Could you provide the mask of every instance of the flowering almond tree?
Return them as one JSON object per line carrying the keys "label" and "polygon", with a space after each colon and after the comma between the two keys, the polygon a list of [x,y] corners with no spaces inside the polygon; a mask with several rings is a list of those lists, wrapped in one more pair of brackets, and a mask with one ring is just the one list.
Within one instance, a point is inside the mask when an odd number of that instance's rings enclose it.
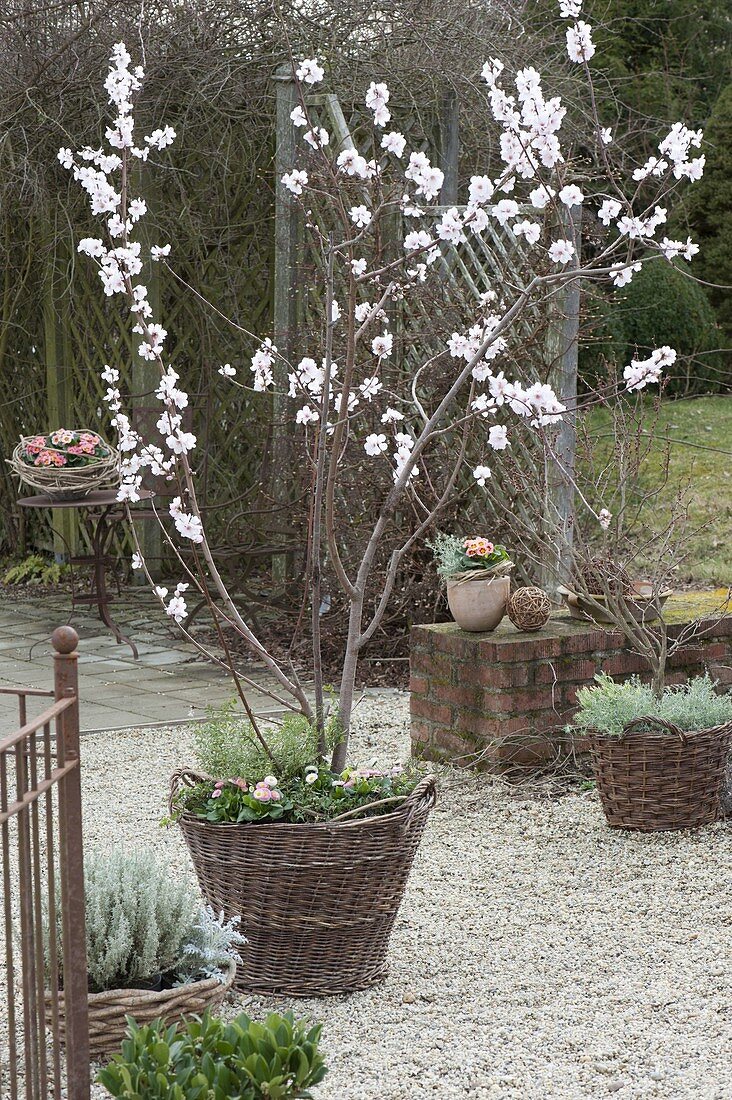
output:
{"label": "flowering almond tree", "polygon": [[[471,177],[466,207],[438,207],[443,175],[423,151],[409,150],[405,137],[392,127],[387,84],[372,81],[364,100],[372,122],[369,148],[337,147],[311,110],[311,93],[326,76],[317,58],[306,58],[294,67],[300,102],[291,113],[292,124],[302,136],[301,154],[281,181],[299,204],[320,258],[324,316],[295,361],[285,360],[268,336],[260,337],[246,378],[231,364],[221,366],[222,383],[278,393],[278,406],[288,401],[310,477],[309,597],[312,617],[314,703],[293,670],[270,654],[222,581],[196,496],[195,437],[182,426],[189,399],[165,353],[166,330],[154,315],[142,276],[148,261],[169,263],[170,243],[153,245],[147,254],[136,234],[147,204],[134,194],[135,164],[170,145],[176,136],[169,126],[141,136],[135,127],[134,102],[144,76],[122,43],[115,47],[105,85],[114,113],[103,149],[61,150],[58,158],[82,186],[105,231],[98,237],[81,240],[77,248],[97,265],[103,293],[126,298],[142,357],[160,366],[158,439],[146,439],[133,429],[123,401],[125,364],[106,365],[102,373],[122,455],[120,501],[137,501],[145,468],[172,481],[177,491],[169,509],[174,531],[165,535],[179,564],[181,579],[173,591],[152,585],[169,617],[182,624],[189,588],[206,598],[224,644],[227,630],[234,630],[271,672],[278,687],[271,693],[282,705],[299,711],[324,729],[324,702],[319,611],[323,568],[333,573],[347,604],[348,627],[337,706],[346,738],[335,748],[333,769],[344,766],[359,655],[386,613],[402,558],[450,500],[467,460],[468,431],[482,438],[483,457],[471,466],[476,492],[482,492],[516,433],[533,435],[549,455],[560,418],[574,416],[545,381],[506,377],[522,315],[545,304],[572,280],[600,280],[624,287],[643,263],[693,257],[696,245],[662,236],[668,194],[682,181],[700,177],[705,158],[692,155],[703,135],[678,122],[660,142],[657,155],[622,181],[610,160],[613,130],[598,114],[589,64],[595,52],[591,29],[581,18],[581,0],[560,0],[569,57],[586,75],[593,125],[587,140],[594,144],[602,171],[578,187],[561,136],[566,111],[559,98],[546,93],[539,73],[531,66],[509,75],[498,58],[483,66],[488,124],[498,131],[501,163],[498,170]],[[483,296],[455,331],[450,313],[430,317],[434,332],[445,321],[438,352],[424,353],[418,366],[405,372],[399,349],[407,344],[419,356],[420,331],[399,333],[394,322],[401,301],[418,301],[441,276],[443,251],[483,235],[492,224],[522,240],[532,258],[530,275],[519,285],[501,285]],[[344,559],[343,475],[356,453],[365,478],[388,471],[375,520],[357,549],[355,564]],[[548,224],[570,226],[583,206],[594,211],[607,234],[588,262],[578,255],[572,233],[548,233]],[[657,383],[676,353],[666,346],[627,366],[615,394]],[[397,511],[415,516],[408,538],[392,548],[377,594],[367,594]],[[246,701],[247,681],[227,652],[226,662],[258,735],[263,737]],[[582,496],[590,517],[605,523],[604,501]],[[148,572],[138,546],[132,565]],[[396,221],[402,228],[395,248],[393,228]]]}

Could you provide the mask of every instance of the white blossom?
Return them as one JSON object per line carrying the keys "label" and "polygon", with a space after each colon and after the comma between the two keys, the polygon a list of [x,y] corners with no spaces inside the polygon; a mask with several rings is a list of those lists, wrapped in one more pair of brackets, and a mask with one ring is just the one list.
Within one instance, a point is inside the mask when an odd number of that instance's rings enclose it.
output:
{"label": "white blossom", "polygon": [[606,531],[609,527],[612,519],[612,514],[607,508],[602,508],[598,514],[598,521],[602,529]]}
{"label": "white blossom", "polygon": [[303,189],[309,182],[308,176],[305,171],[295,169],[289,173],[284,175],[281,179],[282,184],[290,191],[294,194],[298,196],[303,193]]}
{"label": "white blossom", "polygon": [[572,27],[567,30],[566,35],[568,56],[572,62],[579,63],[590,60],[595,54],[595,48],[591,38],[591,27],[585,22],[580,20]]}
{"label": "white blossom", "polygon": [[510,445],[507,436],[507,429],[502,425],[494,425],[489,429],[488,440],[489,446],[494,450],[504,450]]}
{"label": "white blossom", "polygon": [[298,80],[311,85],[322,82],[324,75],[324,70],[319,64],[316,58],[302,60],[296,69],[295,74]]}
{"label": "white blossom", "polygon": [[380,358],[387,357],[391,355],[393,348],[393,334],[386,332],[381,335],[374,338],[371,345],[372,354]]}
{"label": "white blossom", "polygon": [[395,155],[398,159],[403,156],[406,144],[406,138],[400,132],[393,131],[384,134],[381,140],[381,147],[386,151]]}
{"label": "white blossom", "polygon": [[552,243],[548,251],[549,256],[552,261],[559,264],[567,264],[575,255],[575,249],[574,244],[570,241],[563,238]]}
{"label": "white blossom", "polygon": [[386,451],[388,446],[386,436],[382,433],[378,434],[374,433],[366,437],[364,444],[364,449],[367,455],[372,456],[377,456]]}
{"label": "white blossom", "polygon": [[473,476],[480,487],[485,486],[487,480],[492,476],[490,468],[485,465],[477,465],[473,470]]}
{"label": "white blossom", "polygon": [[558,196],[561,202],[571,209],[574,206],[580,206],[584,200],[584,196],[580,188],[575,185],[565,185],[559,192]]}
{"label": "white blossom", "polygon": [[350,208],[349,215],[351,220],[357,228],[365,228],[372,222],[372,214],[364,204]]}

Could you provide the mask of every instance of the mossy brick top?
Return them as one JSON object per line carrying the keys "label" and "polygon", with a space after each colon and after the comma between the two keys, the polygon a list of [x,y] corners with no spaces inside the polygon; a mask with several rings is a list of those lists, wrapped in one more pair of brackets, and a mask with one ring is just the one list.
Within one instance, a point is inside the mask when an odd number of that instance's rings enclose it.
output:
{"label": "mossy brick top", "polygon": [[[416,755],[464,762],[481,753],[482,766],[538,762],[555,756],[558,739],[567,739],[563,729],[576,707],[576,693],[600,672],[622,679],[633,674],[648,674],[644,660],[628,648],[620,631],[570,617],[567,612],[555,612],[542,630],[522,633],[505,618],[496,630],[483,633],[463,632],[455,623],[425,624],[412,628],[410,670],[412,745]],[[728,683],[726,674],[732,661],[732,614],[718,618],[724,592],[686,593],[668,603],[665,615],[671,637],[677,636],[689,621],[707,612],[703,634],[684,643],[669,660],[667,683],[680,682],[707,669]]]}

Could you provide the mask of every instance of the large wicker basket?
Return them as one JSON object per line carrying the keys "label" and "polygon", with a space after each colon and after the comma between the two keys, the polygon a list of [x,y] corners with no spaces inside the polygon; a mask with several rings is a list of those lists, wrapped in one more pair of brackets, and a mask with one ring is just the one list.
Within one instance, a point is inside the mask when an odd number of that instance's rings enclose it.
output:
{"label": "large wicker basket", "polygon": [[[717,820],[720,810],[720,795],[732,733],[732,723],[700,731],[684,732],[673,724],[657,717],[649,716],[636,719],[626,724],[620,737],[603,735],[595,731],[589,739],[599,796],[609,825],[645,831],[657,831],[697,827]],[[638,732],[639,726],[657,727],[658,732]]]}
{"label": "large wicker basket", "polygon": [[11,458],[6,460],[13,471],[23,483],[55,500],[76,499],[102,487],[114,487],[119,485],[119,452],[108,444],[104,445],[109,448],[110,454],[84,466],[72,467],[37,467],[29,465],[22,460],[21,454],[24,444],[33,437],[23,437],[15,448]]}
{"label": "large wicker basket", "polygon": [[[185,1016],[199,1014],[218,1005],[233,985],[236,969],[232,961],[226,969],[224,982],[211,978],[161,991],[125,988],[89,994],[88,1001],[90,1053],[95,1059],[118,1051],[126,1033],[126,1017],[130,1016],[141,1026],[162,1018],[167,1023],[176,1023]],[[64,994],[58,992],[59,1032],[61,1041],[65,1042]],[[46,1022],[50,1026],[53,1016],[52,997],[47,992],[45,1000]]]}
{"label": "large wicker basket", "polygon": [[[239,915],[248,946],[234,982],[238,990],[318,997],[371,987],[386,977],[388,943],[414,856],[436,795],[434,778],[422,779],[396,810],[377,816],[316,824],[212,824],[185,813],[179,821],[206,901],[228,917]],[[172,793],[202,778],[184,771],[173,776]]]}

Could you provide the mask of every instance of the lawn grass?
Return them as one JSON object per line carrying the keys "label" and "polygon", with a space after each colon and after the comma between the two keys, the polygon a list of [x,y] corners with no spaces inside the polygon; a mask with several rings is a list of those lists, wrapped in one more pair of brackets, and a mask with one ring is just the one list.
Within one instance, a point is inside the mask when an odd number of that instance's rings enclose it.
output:
{"label": "lawn grass", "polygon": [[[657,438],[641,472],[639,491],[650,490],[659,485],[667,438],[670,445],[670,463],[668,483],[657,498],[648,501],[648,522],[656,515],[660,526],[680,483],[691,482],[691,491],[689,512],[692,527],[704,527],[694,535],[690,547],[691,552],[679,571],[678,582],[708,585],[732,585],[732,395],[664,401],[657,424]],[[609,425],[609,416],[600,409],[592,412],[592,428],[599,438]],[[648,421],[652,423],[653,413],[649,408]]]}

